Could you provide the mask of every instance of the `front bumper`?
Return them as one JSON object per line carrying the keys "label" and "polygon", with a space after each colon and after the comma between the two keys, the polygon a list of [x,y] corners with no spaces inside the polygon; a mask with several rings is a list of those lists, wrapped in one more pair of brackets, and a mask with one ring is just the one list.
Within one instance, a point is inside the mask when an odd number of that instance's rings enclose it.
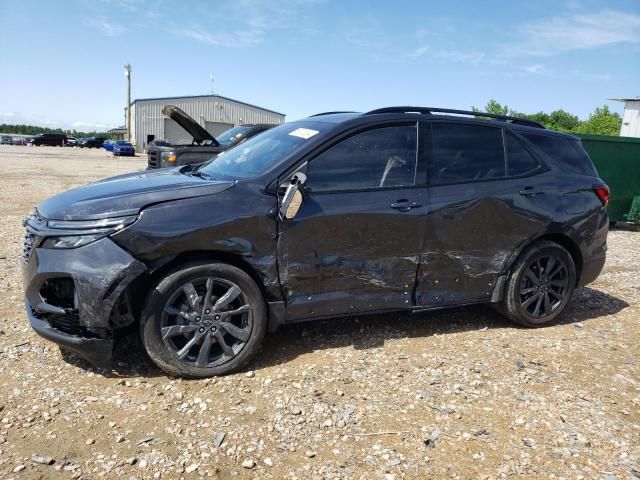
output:
{"label": "front bumper", "polygon": [[42,337],[84,358],[99,368],[108,368],[110,365],[110,361],[113,349],[113,338],[88,338],[63,332],[53,327],[50,323],[43,319],[36,316],[36,312],[31,306],[28,300],[25,299],[25,306],[29,321],[31,326],[36,333]]}
{"label": "front bumper", "polygon": [[[23,282],[25,293],[25,304],[30,324],[39,335],[77,353],[96,365],[103,366],[109,362],[113,345],[113,326],[110,321],[111,314],[122,293],[132,281],[147,270],[145,265],[132,257],[108,238],[103,238],[86,246],[73,249],[56,249],[34,248],[23,267]],[[67,295],[66,302],[59,302],[55,296],[48,293],[52,282],[72,281],[73,295]]]}

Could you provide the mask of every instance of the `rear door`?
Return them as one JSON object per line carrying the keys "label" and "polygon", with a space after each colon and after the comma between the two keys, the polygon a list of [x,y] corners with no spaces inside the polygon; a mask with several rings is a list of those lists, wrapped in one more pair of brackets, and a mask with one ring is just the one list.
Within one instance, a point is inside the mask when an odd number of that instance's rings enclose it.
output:
{"label": "rear door", "polygon": [[278,247],[280,277],[287,301],[287,315],[289,319],[310,318],[354,312],[406,308],[414,304],[413,293],[419,255],[422,247],[427,206],[427,193],[418,162],[418,133],[417,122],[385,124],[354,133],[310,160],[306,169],[307,179],[303,202],[295,218],[281,223]]}
{"label": "rear door", "polygon": [[489,301],[500,276],[505,273],[515,252],[532,238],[543,233],[550,222],[550,210],[556,207],[548,202],[554,195],[553,180],[544,175],[545,169],[514,135],[498,126],[467,122],[434,122],[426,128],[428,140],[427,158],[430,205],[425,242],[426,248],[418,276],[416,292],[417,304],[427,306],[440,306]]}

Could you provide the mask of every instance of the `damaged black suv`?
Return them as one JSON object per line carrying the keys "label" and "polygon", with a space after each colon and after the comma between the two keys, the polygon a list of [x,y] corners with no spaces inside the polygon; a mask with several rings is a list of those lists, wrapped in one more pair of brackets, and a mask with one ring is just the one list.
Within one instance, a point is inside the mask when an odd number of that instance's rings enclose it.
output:
{"label": "damaged black suv", "polygon": [[172,375],[200,377],[229,373],[246,365],[258,350],[265,333],[284,323],[335,316],[407,309],[417,311],[490,302],[512,320],[527,327],[550,323],[564,310],[575,288],[595,280],[604,265],[608,224],[606,209],[609,193],[577,138],[520,118],[434,108],[394,107],[364,113],[333,112],[278,126],[227,151],[206,164],[113,177],[48,198],[25,220],[24,267],[25,304],[31,325],[42,336],[102,366],[108,365],[114,340],[122,327],[137,326],[148,354],[159,367]]}

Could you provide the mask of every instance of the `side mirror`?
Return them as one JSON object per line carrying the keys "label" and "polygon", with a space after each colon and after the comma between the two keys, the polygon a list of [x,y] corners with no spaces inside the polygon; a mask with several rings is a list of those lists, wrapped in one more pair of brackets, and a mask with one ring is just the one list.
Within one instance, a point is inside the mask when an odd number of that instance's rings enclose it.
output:
{"label": "side mirror", "polygon": [[303,199],[301,189],[304,185],[307,179],[306,174],[297,171],[292,177],[289,184],[286,189],[279,207],[279,216],[281,220],[289,220],[295,217],[302,203]]}

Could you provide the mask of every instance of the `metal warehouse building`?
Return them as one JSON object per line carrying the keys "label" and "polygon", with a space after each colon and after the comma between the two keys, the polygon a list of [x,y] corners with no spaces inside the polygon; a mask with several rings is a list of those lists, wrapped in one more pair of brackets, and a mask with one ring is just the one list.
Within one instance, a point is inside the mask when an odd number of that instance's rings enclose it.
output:
{"label": "metal warehouse building", "polygon": [[176,106],[183,110],[215,137],[227,129],[240,125],[264,123],[269,124],[282,124],[285,118],[284,114],[218,95],[205,95],[198,96],[155,98],[134,100],[131,105],[131,136],[138,152],[142,152],[151,140],[161,138],[169,140],[172,144],[190,144],[193,138],[174,121],[166,117],[162,113],[163,107],[168,104]]}

